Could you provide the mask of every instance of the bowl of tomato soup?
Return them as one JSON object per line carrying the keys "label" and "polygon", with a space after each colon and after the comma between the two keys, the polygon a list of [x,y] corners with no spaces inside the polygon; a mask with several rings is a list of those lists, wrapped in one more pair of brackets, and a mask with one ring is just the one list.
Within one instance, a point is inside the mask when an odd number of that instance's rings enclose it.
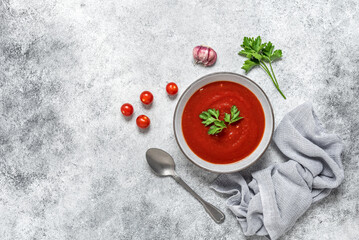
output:
{"label": "bowl of tomato soup", "polygon": [[[199,79],[190,85],[181,96],[176,107],[174,115],[174,131],[177,142],[183,153],[195,164],[205,169],[213,172],[226,173],[238,171],[248,167],[260,158],[267,148],[272,138],[274,127],[274,119],[272,107],[268,98],[261,88],[254,82],[248,78],[238,74],[226,72],[220,72],[207,75]],[[204,120],[200,118],[200,114],[210,109],[214,109],[218,114],[218,120],[226,123],[225,127],[220,132],[213,134],[209,134],[209,129],[213,124],[206,126],[203,123]],[[231,123],[225,122],[226,113],[230,115],[233,105],[237,108],[241,119]]]}

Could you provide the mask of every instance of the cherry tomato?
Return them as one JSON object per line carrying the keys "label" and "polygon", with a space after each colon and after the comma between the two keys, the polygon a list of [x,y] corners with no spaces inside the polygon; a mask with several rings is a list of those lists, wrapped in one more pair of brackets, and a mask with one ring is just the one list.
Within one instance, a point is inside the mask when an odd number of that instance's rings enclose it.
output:
{"label": "cherry tomato", "polygon": [[150,119],[145,115],[141,115],[137,117],[136,122],[136,123],[138,127],[143,129],[147,128],[150,124]]}
{"label": "cherry tomato", "polygon": [[166,90],[169,95],[173,95],[177,94],[178,90],[178,86],[173,82],[171,82],[167,84],[166,89]]}
{"label": "cherry tomato", "polygon": [[140,98],[140,99],[142,102],[143,103],[147,105],[151,103],[152,103],[153,99],[153,97],[152,93],[148,91],[145,91],[141,93]]}
{"label": "cherry tomato", "polygon": [[124,116],[131,116],[134,110],[132,105],[128,103],[126,103],[121,106],[121,111]]}

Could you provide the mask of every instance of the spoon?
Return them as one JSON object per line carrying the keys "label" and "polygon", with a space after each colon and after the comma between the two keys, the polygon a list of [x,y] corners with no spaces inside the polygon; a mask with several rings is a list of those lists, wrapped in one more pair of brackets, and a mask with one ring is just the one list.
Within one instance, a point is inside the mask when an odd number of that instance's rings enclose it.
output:
{"label": "spoon", "polygon": [[223,222],[226,216],[218,209],[209,203],[204,200],[193,190],[179,177],[175,171],[175,163],[171,155],[164,151],[160,149],[154,148],[149,148],[146,153],[146,158],[148,163],[152,169],[157,175],[162,177],[169,176],[173,178],[190,193],[202,204],[206,211],[212,218],[218,224]]}

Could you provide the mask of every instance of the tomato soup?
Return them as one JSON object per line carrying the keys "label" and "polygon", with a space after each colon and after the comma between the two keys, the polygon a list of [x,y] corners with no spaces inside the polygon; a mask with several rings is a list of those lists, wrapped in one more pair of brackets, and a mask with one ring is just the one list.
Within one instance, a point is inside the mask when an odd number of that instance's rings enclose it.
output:
{"label": "tomato soup", "polygon": [[[256,149],[260,142],[264,133],[265,123],[264,111],[257,97],[247,88],[237,83],[226,81],[219,81],[204,86],[197,91],[191,96],[186,105],[182,117],[182,129],[185,140],[192,151],[198,156],[204,160],[216,164],[227,164],[239,161],[249,155]],[[239,121],[231,124],[221,132],[215,135],[208,135],[209,126],[205,126],[199,116],[202,112],[212,108],[220,110],[219,120],[223,120],[225,113],[230,113],[230,110],[233,105],[237,106],[240,112],[239,116],[244,118]]]}

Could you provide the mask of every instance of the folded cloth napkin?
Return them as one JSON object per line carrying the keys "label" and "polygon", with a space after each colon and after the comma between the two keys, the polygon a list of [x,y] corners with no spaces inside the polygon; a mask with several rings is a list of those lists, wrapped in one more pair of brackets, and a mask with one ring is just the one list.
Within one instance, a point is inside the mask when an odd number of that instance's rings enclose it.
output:
{"label": "folded cloth napkin", "polygon": [[333,188],[337,187],[343,181],[344,173],[341,158],[341,154],[343,146],[342,142],[336,135],[326,133],[320,124],[312,108],[312,104],[306,103],[296,108],[287,114],[276,129],[273,139],[279,149],[289,160],[283,163],[276,164],[265,169],[252,173],[252,181],[247,183],[240,173],[221,175],[213,182],[212,189],[222,193],[231,194],[227,201],[227,206],[236,216],[246,236],[254,235],[267,236],[271,239],[277,239],[292,227],[299,217],[309,208],[311,204],[320,200],[327,196]]}

